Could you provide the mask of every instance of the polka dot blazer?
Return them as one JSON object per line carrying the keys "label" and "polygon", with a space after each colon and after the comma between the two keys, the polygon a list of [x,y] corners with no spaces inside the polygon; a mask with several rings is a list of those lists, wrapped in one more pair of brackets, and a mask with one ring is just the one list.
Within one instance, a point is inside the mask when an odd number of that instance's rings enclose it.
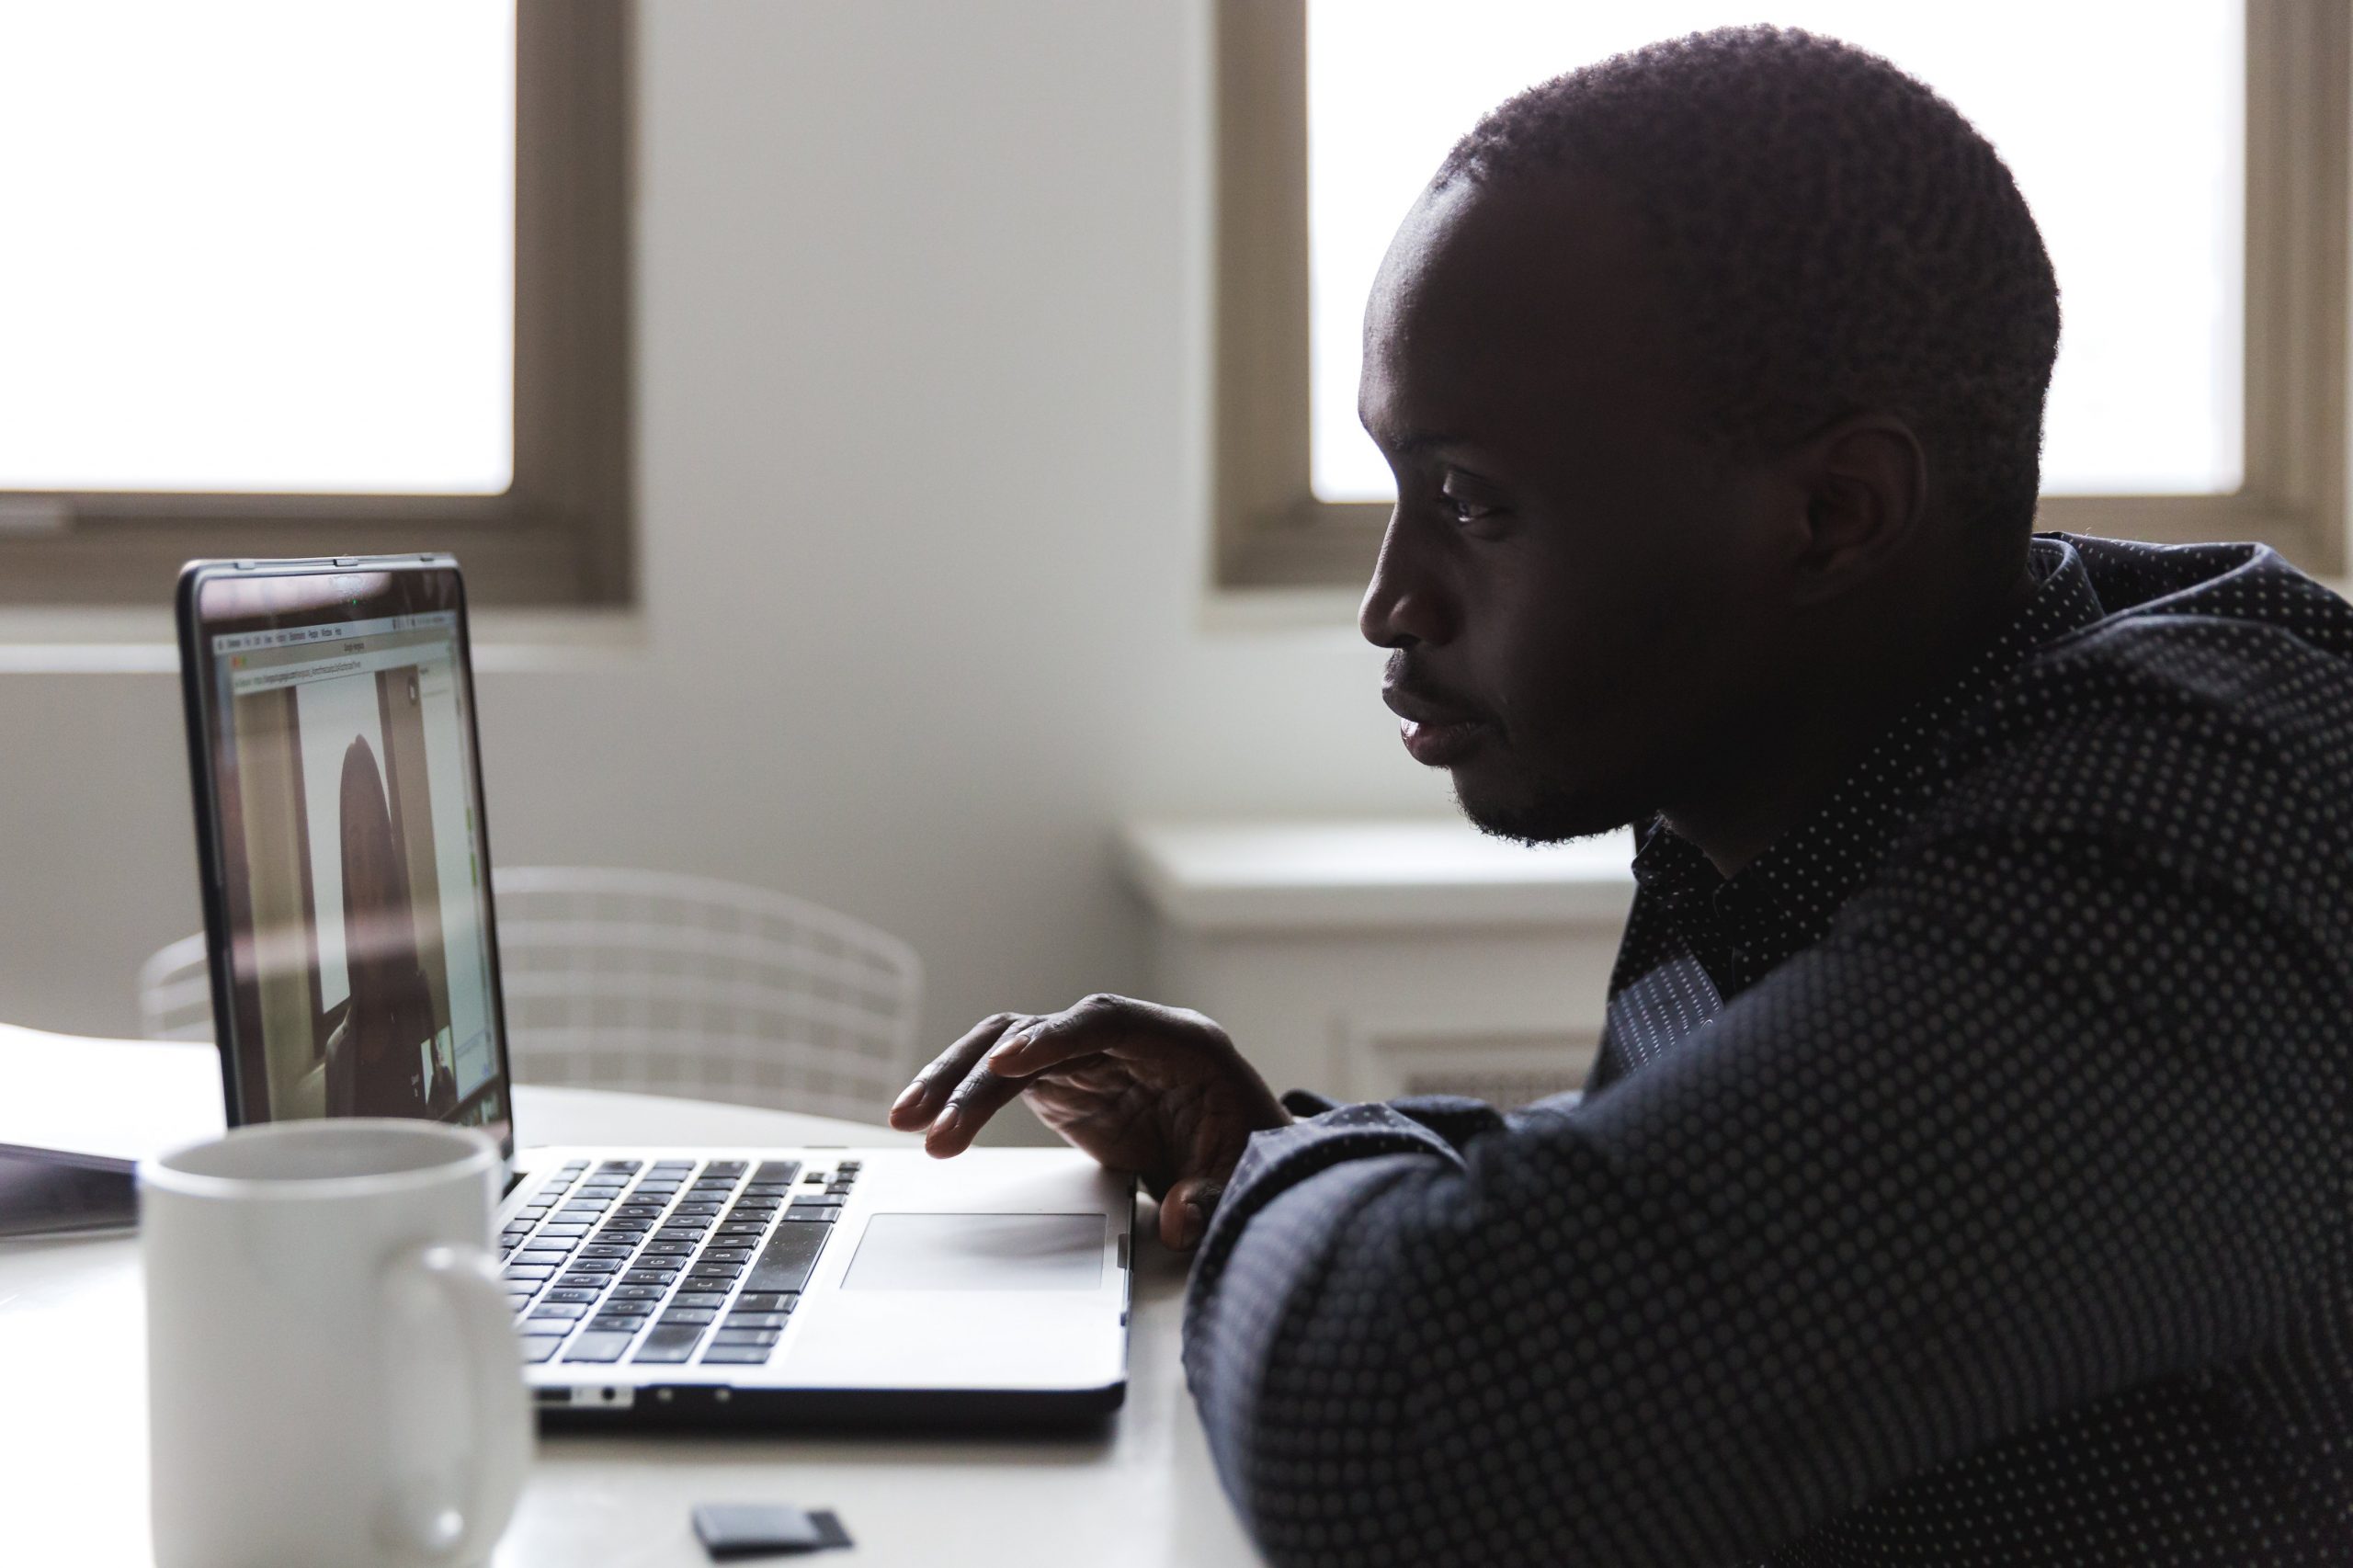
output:
{"label": "polka dot blazer", "polygon": [[1954,682],[1919,703],[1807,820],[1729,881],[1660,823],[1638,833],[1637,882],[1599,1060],[1586,1092],[1505,1115],[1464,1099],[1335,1107],[1253,1141],[1202,1244],[1187,1312],[1185,1362],[1222,1478],[1254,1536],[1276,1564],[2353,1564],[2353,1267],[2347,1243],[2353,933],[2353,608],[2256,545],[2172,547],[2044,536],[2032,548],[2040,588],[2023,615]]}

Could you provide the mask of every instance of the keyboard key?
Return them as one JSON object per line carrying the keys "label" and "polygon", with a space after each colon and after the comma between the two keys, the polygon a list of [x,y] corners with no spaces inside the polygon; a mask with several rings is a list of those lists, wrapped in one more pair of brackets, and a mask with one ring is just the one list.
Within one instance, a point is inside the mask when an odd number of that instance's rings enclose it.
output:
{"label": "keyboard key", "polygon": [[824,1227],[811,1225],[782,1225],[767,1244],[744,1282],[747,1292],[797,1292],[804,1288],[828,1233]]}
{"label": "keyboard key", "polygon": [[520,1340],[521,1359],[524,1364],[540,1364],[550,1360],[563,1341],[559,1337],[548,1335],[531,1335]]}
{"label": "keyboard key", "polygon": [[509,1264],[504,1272],[507,1279],[539,1281],[547,1279],[556,1272],[556,1267],[549,1264]]}
{"label": "keyboard key", "polygon": [[728,1346],[739,1345],[771,1346],[778,1342],[781,1331],[773,1329],[735,1328],[723,1326],[714,1335],[714,1344]]}
{"label": "keyboard key", "polygon": [[544,1299],[550,1302],[564,1302],[589,1303],[598,1300],[602,1292],[593,1289],[557,1288],[547,1291]]}
{"label": "keyboard key", "polygon": [[708,1325],[717,1317],[716,1308],[682,1308],[674,1306],[661,1314],[660,1323],[665,1325]]}
{"label": "keyboard key", "polygon": [[567,1323],[586,1315],[589,1309],[587,1305],[577,1303],[546,1303],[534,1310],[528,1321],[531,1323]]}
{"label": "keyboard key", "polygon": [[699,1261],[706,1264],[744,1263],[750,1261],[751,1254],[749,1250],[714,1247],[702,1253]]}
{"label": "keyboard key", "polygon": [[620,1261],[607,1257],[580,1257],[574,1260],[569,1267],[568,1273],[581,1275],[608,1275],[620,1272]]}
{"label": "keyboard key", "polygon": [[665,1293],[665,1287],[654,1284],[629,1284],[625,1283],[613,1288],[609,1293],[610,1299],[616,1301],[658,1301]]}
{"label": "keyboard key", "polygon": [[780,1312],[753,1312],[736,1311],[729,1314],[722,1326],[728,1329],[780,1329],[788,1323],[788,1314]]}
{"label": "keyboard key", "polygon": [[810,1205],[796,1204],[785,1212],[784,1219],[789,1221],[814,1221],[830,1225],[839,1218],[838,1209]]}
{"label": "keyboard key", "polygon": [[666,1322],[650,1332],[631,1359],[634,1362],[663,1363],[684,1363],[690,1358],[704,1331],[699,1327],[668,1325]]}
{"label": "keyboard key", "polygon": [[797,1295],[790,1292],[748,1292],[737,1298],[736,1306],[739,1311],[756,1312],[790,1312],[797,1301]]}
{"label": "keyboard key", "polygon": [[764,1364],[773,1349],[770,1346],[748,1344],[714,1345],[704,1352],[700,1359],[703,1364]]}
{"label": "keyboard key", "polygon": [[790,1183],[800,1169],[799,1161],[762,1161],[753,1178],[756,1182],[769,1183]]}
{"label": "keyboard key", "polygon": [[670,1300],[674,1308],[716,1308],[724,1304],[726,1298],[724,1291],[699,1291],[689,1289],[682,1290]]}
{"label": "keyboard key", "polygon": [[650,1314],[618,1315],[610,1313],[601,1313],[589,1321],[589,1329],[595,1332],[633,1334],[643,1327],[650,1320]]}
{"label": "keyboard key", "polygon": [[840,1196],[830,1194],[813,1194],[802,1193],[793,1199],[793,1207],[813,1206],[837,1208],[842,1207],[844,1200]]}
{"label": "keyboard key", "polygon": [[746,1161],[711,1161],[705,1167],[706,1173],[714,1176],[723,1175],[740,1176],[748,1165]]}
{"label": "keyboard key", "polygon": [[653,1268],[631,1269],[621,1277],[622,1283],[630,1285],[669,1285],[678,1277],[676,1269]]}
{"label": "keyboard key", "polygon": [[587,1332],[575,1335],[563,1358],[566,1362],[616,1362],[627,1349],[633,1335],[622,1332]]}
{"label": "keyboard key", "polygon": [[545,1223],[540,1226],[538,1233],[544,1236],[556,1236],[577,1237],[586,1234],[592,1227],[585,1222],[563,1221],[559,1220]]}
{"label": "keyboard key", "polygon": [[642,1252],[646,1256],[683,1256],[691,1254],[695,1244],[683,1239],[670,1240],[658,1238],[643,1244]]}

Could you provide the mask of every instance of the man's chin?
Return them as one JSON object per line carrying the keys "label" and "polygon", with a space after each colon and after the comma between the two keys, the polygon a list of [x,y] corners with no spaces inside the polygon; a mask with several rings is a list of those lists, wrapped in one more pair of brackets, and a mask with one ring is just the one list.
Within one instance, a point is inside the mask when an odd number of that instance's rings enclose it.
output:
{"label": "man's chin", "polygon": [[1458,804],[1471,823],[1483,833],[1531,846],[1597,836],[1625,829],[1651,813],[1635,805],[1609,801],[1581,790],[1545,785],[1525,778],[1504,783],[1464,777],[1469,769],[1457,769],[1453,778]]}

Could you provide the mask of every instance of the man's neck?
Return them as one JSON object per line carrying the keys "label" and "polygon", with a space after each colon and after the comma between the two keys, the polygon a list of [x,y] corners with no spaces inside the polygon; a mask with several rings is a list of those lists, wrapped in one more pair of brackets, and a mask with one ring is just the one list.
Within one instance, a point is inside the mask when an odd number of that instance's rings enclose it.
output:
{"label": "man's neck", "polygon": [[1911,643],[1910,654],[1843,661],[1833,676],[1779,705],[1773,721],[1756,726],[1724,752],[1708,782],[1662,812],[1669,828],[1701,849],[1723,877],[1734,876],[1818,806],[1909,707],[1953,677],[2025,609],[2039,585],[2029,572],[2002,595],[1989,596],[1977,612],[1956,618],[1939,637]]}

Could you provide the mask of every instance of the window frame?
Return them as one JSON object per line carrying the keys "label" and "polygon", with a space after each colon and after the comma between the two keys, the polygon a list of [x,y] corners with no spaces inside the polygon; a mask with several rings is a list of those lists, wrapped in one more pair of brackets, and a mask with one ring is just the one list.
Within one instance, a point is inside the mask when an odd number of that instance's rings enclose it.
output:
{"label": "window frame", "polygon": [[633,0],[517,0],[513,483],[495,495],[0,490],[0,606],[165,603],[180,563],[195,556],[240,558],[451,551],[464,563],[472,600],[499,606],[608,606],[629,603],[634,591],[634,551],[630,240]]}
{"label": "window frame", "polygon": [[[2244,481],[2229,494],[2065,495],[2040,499],[2036,528],[2175,542],[2231,539],[2268,542],[2305,570],[2334,578],[2347,572],[2347,176],[2353,141],[2353,10],[2337,0],[2247,0]],[[1314,496],[1310,472],[1308,142],[1306,0],[1214,0],[1217,161],[1213,586],[1229,589],[1359,586],[1368,581],[1391,508],[1385,502],[1329,502]]]}

